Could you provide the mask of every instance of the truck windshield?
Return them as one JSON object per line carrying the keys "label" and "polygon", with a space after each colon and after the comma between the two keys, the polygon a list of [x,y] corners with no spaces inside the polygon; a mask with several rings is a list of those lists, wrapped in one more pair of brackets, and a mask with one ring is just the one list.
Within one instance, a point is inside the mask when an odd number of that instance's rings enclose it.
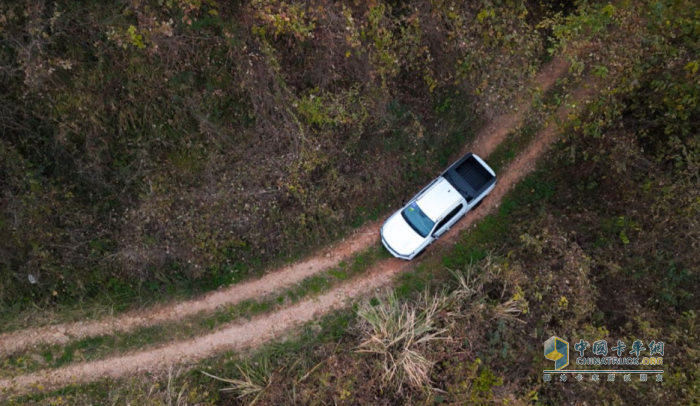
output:
{"label": "truck windshield", "polygon": [[420,209],[416,202],[412,202],[407,208],[402,211],[402,215],[405,220],[420,236],[425,237],[430,233],[435,223]]}

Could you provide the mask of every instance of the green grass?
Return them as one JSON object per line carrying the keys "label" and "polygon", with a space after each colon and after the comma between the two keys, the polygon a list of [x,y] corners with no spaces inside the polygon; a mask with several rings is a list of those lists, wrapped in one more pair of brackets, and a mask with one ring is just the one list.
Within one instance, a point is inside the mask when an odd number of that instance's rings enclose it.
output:
{"label": "green grass", "polygon": [[0,376],[13,376],[19,373],[26,373],[45,368],[57,368],[74,362],[100,359],[117,353],[139,349],[179,339],[186,339],[212,330],[237,320],[251,318],[283,307],[290,303],[294,303],[325,292],[345,281],[364,272],[377,262],[390,256],[381,245],[375,245],[357,254],[349,261],[345,261],[336,268],[306,278],[299,283],[281,292],[277,292],[259,299],[249,299],[223,309],[219,309],[209,316],[192,316],[176,322],[138,328],[132,332],[86,338],[64,345],[40,346],[33,350],[19,353],[0,361],[0,365],[5,365],[4,369],[0,372]]}
{"label": "green grass", "polygon": [[[461,269],[467,264],[473,263],[490,251],[502,246],[504,238],[510,234],[513,222],[525,210],[531,210],[533,205],[540,205],[553,196],[554,185],[543,180],[546,174],[540,169],[519,183],[505,198],[498,211],[488,216],[475,227],[461,233],[455,245],[426,253],[421,263],[399,276],[394,289],[397,297],[405,299],[424,292],[426,288],[436,292],[450,286],[449,269]],[[304,326],[295,338],[266,344],[251,354],[228,352],[199,363],[197,368],[187,373],[182,379],[190,385],[214,393],[226,385],[204,376],[197,371],[203,370],[225,377],[237,376],[236,364],[243,358],[253,363],[262,358],[269,359],[275,365],[292,369],[291,374],[298,377],[302,376],[321,361],[316,350],[321,345],[337,342],[339,347],[348,337],[348,328],[356,322],[355,308],[350,308],[334,312]],[[118,383],[106,379],[86,385],[71,385],[55,391],[18,397],[8,403],[13,405],[55,397],[85,394],[95,401],[105,399],[111,387],[115,385],[128,391],[138,384],[122,378]],[[52,351],[43,350],[44,358],[49,361],[65,363],[69,355],[78,352],[84,355],[92,349],[112,345],[110,353],[127,349],[124,344],[117,344],[115,336],[83,340]],[[267,302],[273,308],[277,305],[280,295],[261,302],[247,301],[207,319],[200,322],[206,328],[229,322],[244,314],[253,315],[255,311],[265,311]],[[127,345],[157,341],[161,330],[169,330],[165,327],[156,327],[147,332],[143,330],[134,333]],[[356,263],[371,263],[363,255],[341,269],[331,270],[325,275],[332,277],[331,273],[344,276],[355,273],[350,271]],[[312,292],[314,286],[322,291],[326,285],[315,276],[300,284],[298,292]],[[376,246],[371,252],[377,260],[387,255]],[[353,346],[345,344],[343,350],[351,350]],[[370,303],[378,303],[376,297],[370,299]],[[106,356],[105,352],[94,356]]]}
{"label": "green grass", "polygon": [[[354,256],[350,263],[342,262],[337,267],[322,274],[312,276],[283,292],[256,300],[247,300],[225,309],[218,310],[211,316],[189,318],[180,323],[141,328],[129,333],[86,339],[64,346],[41,347],[32,353],[40,352],[46,361],[44,365],[31,359],[26,353],[8,358],[9,365],[16,371],[33,371],[44,367],[55,368],[75,361],[76,351],[81,360],[97,359],[119,352],[193,336],[203,331],[211,330],[241,318],[250,318],[283,307],[287,302],[295,303],[310,296],[319,294],[365,270],[382,258],[390,255],[378,245]],[[430,255],[412,271],[400,275],[395,289],[398,297],[407,298],[442,280],[431,270],[438,267],[436,255],[440,256],[441,266],[452,268],[464,263],[473,263],[485,257],[492,244],[507,237],[508,214],[521,203],[530,204],[548,197],[553,193],[552,185],[529,176],[518,187],[531,191],[522,193],[518,201],[506,198],[501,204],[497,215],[489,215],[448,252]],[[525,148],[540,129],[545,116],[551,109],[546,106],[553,100],[559,100],[565,87],[558,83],[540,100],[536,102],[536,113],[502,143],[489,158],[489,162],[498,172],[513,160],[519,151]],[[363,222],[375,218],[374,211],[371,216],[363,217]],[[360,212],[368,213],[363,207]]]}

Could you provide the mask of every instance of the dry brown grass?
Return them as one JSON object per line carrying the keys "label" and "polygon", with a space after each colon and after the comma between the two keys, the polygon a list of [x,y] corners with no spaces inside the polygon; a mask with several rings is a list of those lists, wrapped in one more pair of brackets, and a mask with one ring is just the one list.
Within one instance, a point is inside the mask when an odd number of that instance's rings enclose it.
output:
{"label": "dry brown grass", "polygon": [[384,385],[396,387],[400,392],[406,384],[418,389],[421,389],[431,384],[430,375],[434,362],[426,358],[423,352],[425,345],[434,341],[447,339],[447,329],[440,327],[438,314],[449,306],[450,300],[446,295],[431,295],[426,292],[415,302],[401,302],[394,292],[390,292],[375,305],[366,302],[356,311],[362,321],[365,331],[366,339],[359,345],[358,352],[377,355],[383,370],[382,377]]}
{"label": "dry brown grass", "polygon": [[231,379],[227,378],[223,378],[201,371],[204,375],[229,384],[230,386],[220,391],[236,394],[239,399],[248,397],[253,398],[248,405],[254,405],[265,391],[271,386],[274,373],[271,368],[269,358],[263,357],[254,364],[246,362],[236,366],[240,374],[240,378]]}

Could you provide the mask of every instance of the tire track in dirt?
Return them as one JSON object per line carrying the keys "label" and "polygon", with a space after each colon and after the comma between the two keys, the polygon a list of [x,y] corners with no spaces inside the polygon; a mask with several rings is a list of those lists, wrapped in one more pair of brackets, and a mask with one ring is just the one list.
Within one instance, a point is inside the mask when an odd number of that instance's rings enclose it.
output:
{"label": "tire track in dirt", "polygon": [[[141,327],[159,324],[195,315],[201,312],[211,312],[222,306],[235,304],[246,300],[260,297],[270,293],[293,285],[310,276],[338,265],[342,260],[369,247],[378,241],[378,228],[382,222],[371,222],[333,247],[328,248],[305,260],[276,270],[271,270],[264,276],[258,279],[234,285],[218,291],[208,293],[201,297],[185,301],[155,306],[151,308],[136,310],[117,316],[110,316],[95,320],[52,325],[36,328],[30,328],[0,335],[0,356],[6,356],[16,352],[42,344],[62,344],[88,337],[104,335],[119,332],[129,332]],[[483,157],[490,155],[506,136],[520,125],[531,108],[532,102],[531,98],[527,97],[517,103],[513,112],[498,117],[490,122],[479,132],[474,140],[463,149],[463,153],[472,151]],[[550,89],[561,76],[568,70],[569,64],[564,58],[555,58],[538,73],[532,85],[543,93]]]}
{"label": "tire track in dirt", "polygon": [[[321,315],[346,306],[350,300],[358,299],[392,283],[394,276],[411,266],[409,263],[392,258],[378,262],[370,274],[343,284],[316,298],[308,299],[273,313],[256,317],[246,323],[236,323],[214,333],[179,342],[171,343],[156,348],[100,360],[67,366],[62,368],[23,375],[8,379],[0,380],[0,393],[21,393],[39,385],[47,389],[59,387],[74,383],[87,383],[104,377],[113,378],[149,371],[163,370],[174,364],[195,362],[229,350],[238,350],[257,346],[266,341],[278,338],[292,329],[315,319]],[[442,244],[453,241],[461,230],[465,230],[497,208],[505,195],[522,179],[534,170],[536,162],[556,140],[559,133],[559,126],[556,121],[550,120],[529,145],[500,175],[496,188],[480,207],[459,223],[445,235]],[[587,88],[581,88],[573,93],[573,104],[564,104],[557,109],[556,117],[562,121],[592,92]]]}
{"label": "tire track in dirt", "polygon": [[[462,150],[462,154],[472,152],[483,157],[490,155],[509,133],[513,131],[519,127],[532,106],[532,99],[520,100],[514,108],[512,112],[499,116],[487,124],[478,134],[474,141],[468,145]],[[546,93],[569,68],[569,63],[563,58],[559,57],[554,59],[542,68],[535,79],[534,84],[539,90],[541,94]]]}

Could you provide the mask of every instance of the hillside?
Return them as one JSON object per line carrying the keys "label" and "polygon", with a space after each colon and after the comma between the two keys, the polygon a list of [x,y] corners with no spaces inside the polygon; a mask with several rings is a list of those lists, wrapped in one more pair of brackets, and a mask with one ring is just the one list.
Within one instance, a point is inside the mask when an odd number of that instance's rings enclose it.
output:
{"label": "hillside", "polygon": [[556,11],[555,6],[501,5],[483,12],[479,5],[354,3],[252,1],[247,3],[180,0],[176,1],[13,3],[2,5],[2,143],[0,237],[0,303],[4,317],[11,317],[2,329],[49,321],[22,310],[30,306],[80,317],[106,311],[119,311],[173,297],[189,296],[260,275],[268,267],[303,256],[328,241],[337,240],[369,219],[374,220],[441,169],[484,121],[507,108],[547,57],[542,41],[547,31],[533,28],[537,22]]}
{"label": "hillside", "polygon": [[[509,1],[497,2],[283,2],[268,0],[233,2],[171,1],[16,3],[0,6],[1,62],[0,213],[1,399],[9,404],[312,404],[698,404],[697,308],[700,231],[700,14],[694,1],[578,2]],[[410,264],[391,258],[377,240],[380,222],[467,149],[480,152],[499,174],[499,188],[441,243]],[[570,341],[570,369],[577,369],[575,342],[621,342],[665,343],[662,380],[591,378],[546,381],[543,342],[553,335]]]}

